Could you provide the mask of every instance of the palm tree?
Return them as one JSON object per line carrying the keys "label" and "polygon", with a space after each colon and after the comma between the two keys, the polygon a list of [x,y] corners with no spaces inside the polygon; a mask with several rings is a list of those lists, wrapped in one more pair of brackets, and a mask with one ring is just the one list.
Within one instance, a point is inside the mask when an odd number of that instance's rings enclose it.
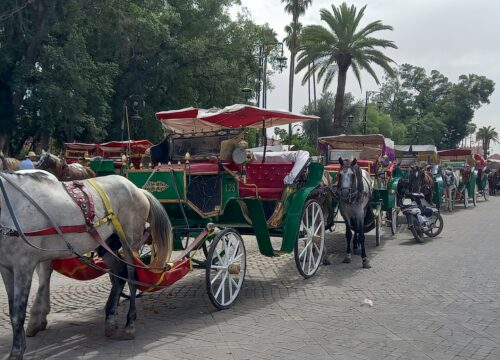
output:
{"label": "palm tree", "polygon": [[378,48],[397,48],[393,41],[371,37],[374,32],[386,30],[393,30],[392,26],[385,25],[380,21],[374,21],[360,29],[360,22],[364,15],[366,5],[359,10],[353,5],[349,7],[344,3],[339,6],[332,5],[332,11],[325,9],[320,10],[321,20],[327,24],[328,28],[320,25],[311,25],[304,28],[301,37],[296,74],[314,62],[313,71],[318,70],[318,80],[324,79],[323,92],[329,87],[336,73],[338,80],[334,118],[334,134],[340,134],[343,128],[342,119],[347,70],[351,68],[361,88],[360,71],[364,69],[374,78],[378,85],[379,81],[372,67],[373,63],[383,68],[390,76],[394,76],[394,71],[389,64],[395,62],[382,53]]}
{"label": "palm tree", "polygon": [[[292,15],[292,22],[290,26],[291,34],[290,40],[287,44],[290,51],[290,64],[289,87],[289,111],[292,112],[293,110],[293,92],[295,69],[295,59],[298,49],[298,32],[301,28],[299,21],[299,17],[304,14],[307,8],[312,4],[312,0],[281,0],[282,3],[285,3],[284,11]],[[291,139],[292,126],[290,123],[289,128],[289,134]]]}
{"label": "palm tree", "polygon": [[486,158],[488,155],[488,151],[492,140],[495,143],[499,143],[499,136],[494,127],[489,126],[478,129],[476,136],[476,141],[481,141],[483,150],[483,156]]}

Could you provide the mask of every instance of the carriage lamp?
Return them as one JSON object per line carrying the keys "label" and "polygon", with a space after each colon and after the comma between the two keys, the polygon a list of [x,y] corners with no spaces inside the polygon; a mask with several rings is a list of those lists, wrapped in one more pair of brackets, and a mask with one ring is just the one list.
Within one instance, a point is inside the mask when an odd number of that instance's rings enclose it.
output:
{"label": "carriage lamp", "polygon": [[186,152],[184,156],[184,161],[185,159],[186,164],[190,164],[189,163],[191,159],[191,156],[189,152]]}

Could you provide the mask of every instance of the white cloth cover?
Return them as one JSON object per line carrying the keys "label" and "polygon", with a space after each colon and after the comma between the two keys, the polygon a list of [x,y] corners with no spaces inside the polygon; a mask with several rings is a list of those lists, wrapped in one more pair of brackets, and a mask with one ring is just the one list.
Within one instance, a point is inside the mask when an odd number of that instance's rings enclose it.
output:
{"label": "white cloth cover", "polygon": [[[266,153],[266,162],[274,163],[278,163],[293,162],[294,166],[290,172],[284,179],[284,184],[288,185],[293,184],[296,178],[302,170],[307,164],[310,158],[309,151],[299,150],[297,151],[288,151],[274,152]],[[252,152],[255,161],[262,162],[263,156],[263,152]]]}

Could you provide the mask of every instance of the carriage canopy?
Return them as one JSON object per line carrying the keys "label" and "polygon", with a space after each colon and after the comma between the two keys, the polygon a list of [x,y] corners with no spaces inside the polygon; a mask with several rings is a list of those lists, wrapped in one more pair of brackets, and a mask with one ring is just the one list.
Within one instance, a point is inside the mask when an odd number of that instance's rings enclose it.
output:
{"label": "carriage canopy", "polygon": [[335,150],[359,150],[359,157],[363,160],[372,160],[377,156],[382,156],[386,155],[391,161],[395,160],[394,142],[391,139],[387,138],[380,134],[373,134],[369,135],[345,135],[322,137],[318,138],[319,143],[328,145]]}
{"label": "carriage canopy", "polygon": [[318,119],[318,116],[298,114],[276,110],[268,110],[248,105],[236,104],[220,109],[216,108],[212,109],[208,109],[187,108],[179,110],[165,111],[156,113],[156,117],[168,131],[179,134],[201,132],[206,132],[248,127],[259,128],[263,126],[267,128],[297,122]]}

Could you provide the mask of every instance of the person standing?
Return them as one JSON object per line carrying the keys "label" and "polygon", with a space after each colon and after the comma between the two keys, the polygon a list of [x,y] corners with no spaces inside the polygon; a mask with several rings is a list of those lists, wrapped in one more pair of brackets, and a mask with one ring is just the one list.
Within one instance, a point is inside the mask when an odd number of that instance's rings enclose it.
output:
{"label": "person standing", "polygon": [[34,169],[34,163],[37,159],[37,158],[36,154],[32,151],[29,151],[24,160],[21,161],[20,166],[20,170],[25,170]]}

